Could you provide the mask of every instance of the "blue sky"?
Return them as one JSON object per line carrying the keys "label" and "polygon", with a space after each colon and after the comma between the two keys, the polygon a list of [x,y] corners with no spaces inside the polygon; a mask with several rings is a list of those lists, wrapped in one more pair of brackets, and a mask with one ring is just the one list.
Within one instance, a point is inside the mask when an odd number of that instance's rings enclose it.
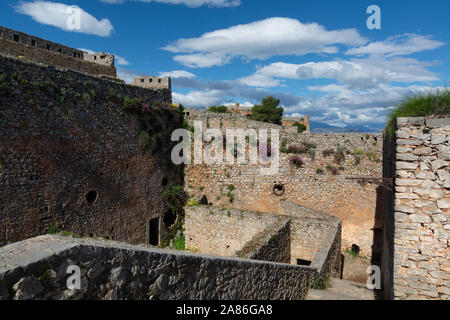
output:
{"label": "blue sky", "polygon": [[[312,1],[294,0],[129,0],[42,1],[25,0],[21,1],[2,1],[0,5],[0,24],[76,48],[114,53],[119,76],[129,82],[136,74],[171,75],[173,80],[173,100],[189,107],[203,107],[207,105],[231,104],[237,101],[244,105],[253,105],[269,94],[279,98],[286,114],[302,116],[308,112],[312,120],[333,125],[364,125],[379,129],[383,127],[391,106],[406,96],[450,85],[450,59],[449,50],[450,4],[448,0],[411,1],[319,0]],[[67,15],[65,11],[67,5],[78,5],[82,10],[80,30],[68,30],[66,26]],[[369,5],[378,5],[381,10],[381,29],[368,30],[366,23],[370,15],[365,12]]]}

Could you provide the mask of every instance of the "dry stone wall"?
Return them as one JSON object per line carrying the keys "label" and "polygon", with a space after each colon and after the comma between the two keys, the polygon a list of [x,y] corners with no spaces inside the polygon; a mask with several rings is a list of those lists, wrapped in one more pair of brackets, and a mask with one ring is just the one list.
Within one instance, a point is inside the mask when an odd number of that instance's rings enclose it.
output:
{"label": "dry stone wall", "polygon": [[[178,252],[131,245],[121,243],[47,236],[42,236],[0,248],[0,300],[12,299],[19,300],[37,299],[64,300],[90,299],[95,300],[183,300],[300,300],[306,296],[311,282],[318,273],[313,268],[263,261],[216,257],[183,252]],[[81,290],[71,290],[67,288],[67,268],[72,265],[79,266],[81,273]]]}
{"label": "dry stone wall", "polygon": [[[151,118],[121,115],[124,97],[171,103],[171,92],[167,90],[150,90],[93,77],[70,71],[64,72],[51,67],[39,66],[0,56],[0,246],[42,234],[54,227],[72,232],[78,235],[104,237],[132,243],[147,243],[149,219],[163,217],[167,209],[163,196],[167,183],[183,185],[183,168],[170,166],[170,133],[180,124],[173,110],[157,109]],[[141,120],[150,121],[159,131],[153,138],[163,139],[158,144],[169,149],[151,153],[147,152],[138,137],[141,131]],[[159,221],[161,233],[165,226]]]}
{"label": "dry stone wall", "polygon": [[[422,117],[418,118],[399,118],[397,122],[396,138],[395,184],[394,196],[395,200],[394,215],[387,214],[386,219],[393,218],[394,234],[389,235],[394,238],[393,257],[393,269],[387,270],[388,273],[393,272],[393,297],[397,299],[450,299],[450,293],[450,186],[450,119],[430,119]],[[384,265],[389,268],[389,262]]]}

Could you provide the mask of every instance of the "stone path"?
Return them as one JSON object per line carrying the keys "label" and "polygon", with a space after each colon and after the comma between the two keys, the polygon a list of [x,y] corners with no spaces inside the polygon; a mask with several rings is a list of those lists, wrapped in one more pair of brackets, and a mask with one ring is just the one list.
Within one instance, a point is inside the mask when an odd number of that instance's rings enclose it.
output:
{"label": "stone path", "polygon": [[365,285],[361,283],[345,280],[335,278],[331,278],[331,287],[325,290],[318,290],[310,289],[307,296],[305,300],[375,300],[374,291],[367,289]]}

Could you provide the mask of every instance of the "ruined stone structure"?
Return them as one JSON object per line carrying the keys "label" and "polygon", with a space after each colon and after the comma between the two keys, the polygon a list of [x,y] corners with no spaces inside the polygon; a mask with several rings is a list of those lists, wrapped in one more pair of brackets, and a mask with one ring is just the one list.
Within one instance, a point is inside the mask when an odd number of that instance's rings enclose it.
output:
{"label": "ruined stone structure", "polygon": [[[227,106],[228,112],[234,116],[227,116],[223,114],[219,114],[209,111],[209,107],[206,107],[206,111],[199,109],[186,109],[185,116],[188,117],[191,122],[195,120],[199,120],[212,119],[217,120],[223,118],[225,118],[221,120],[227,120],[232,119],[241,123],[247,121],[252,112],[252,107],[242,107],[238,102],[233,106]],[[283,117],[281,123],[283,127],[293,127],[293,125],[297,123],[305,125],[306,129],[304,133],[309,135],[310,131],[309,115],[305,115],[305,118],[287,117]],[[291,132],[295,132],[296,128],[291,128],[295,130],[290,130]]]}
{"label": "ruined stone structure", "polygon": [[283,117],[282,121],[282,125],[286,127],[291,127],[295,124],[297,123],[305,125],[306,128],[305,133],[310,133],[310,128],[309,115],[306,114],[304,118],[287,117]]}
{"label": "ruined stone structure", "polygon": [[394,190],[390,197],[386,197],[385,209],[383,219],[383,254],[382,259],[383,285],[386,298],[405,299],[450,299],[450,169],[449,165],[450,155],[450,119],[429,119],[420,117],[418,118],[398,118],[396,134],[392,141],[387,138],[385,143],[384,178],[393,179]]}
{"label": "ruined stone structure", "polygon": [[43,64],[71,70],[91,75],[116,78],[116,69],[114,65],[114,56],[107,53],[96,53],[92,54],[43,39],[14,30],[0,26],[0,55],[11,57],[29,62]]}
{"label": "ruined stone structure", "polygon": [[[123,299],[150,300],[299,300],[304,298],[312,281],[318,276],[317,268],[254,260],[218,257],[150,248],[143,246],[133,246],[121,243],[47,236],[42,236],[0,248],[0,299],[14,299],[18,300],[33,299],[97,299],[114,300]],[[75,265],[81,268],[81,290],[67,290],[67,267]]]}
{"label": "ruined stone structure", "polygon": [[136,77],[135,78],[134,85],[145,88],[156,89],[167,89],[171,90],[171,81],[170,77],[165,77],[143,76],[138,76]]}
{"label": "ruined stone structure", "polygon": [[[162,194],[169,184],[182,184],[182,167],[174,167],[170,159],[170,133],[181,124],[174,108],[159,109],[150,115],[126,115],[123,110],[125,98],[151,103],[156,100],[171,104],[171,93],[169,89],[151,90],[82,74],[24,62],[0,56],[0,246],[46,233],[51,227],[69,231],[78,235],[109,238],[132,243],[157,243],[165,228],[162,219],[168,210]],[[145,151],[140,137],[145,121],[150,121],[156,131],[148,136],[166,149]]]}
{"label": "ruined stone structure", "polygon": [[[281,202],[285,200],[337,216],[342,220],[342,249],[349,249],[354,245],[358,246],[362,255],[376,259],[380,255],[382,195],[382,188],[379,184],[365,183],[353,178],[373,178],[377,181],[382,178],[382,134],[320,134],[308,135],[292,133],[289,129],[284,131],[281,126],[244,119],[228,114],[214,114],[209,112],[205,114],[184,110],[190,114],[186,117],[192,126],[196,120],[203,120],[203,130],[210,128],[221,128],[225,134],[226,129],[268,129],[272,128],[280,130],[280,138],[286,149],[290,146],[300,147],[304,142],[316,146],[304,154],[297,155],[305,162],[299,169],[291,163],[292,153],[280,153],[280,165],[277,175],[260,175],[261,164],[229,165],[190,164],[185,167],[185,187],[190,195],[196,197],[206,196],[208,203],[221,207],[231,207],[237,209],[282,214]],[[334,151],[342,150],[343,158],[337,164]],[[234,187],[232,203],[228,194],[230,184]],[[245,154],[249,152],[247,143]]]}
{"label": "ruined stone structure", "polygon": [[331,275],[339,278],[341,274],[341,222],[338,218],[304,207],[292,203],[282,202],[283,213],[280,215],[204,206],[186,208],[185,228],[186,245],[193,250],[203,253],[252,259],[260,259],[296,265],[303,265],[318,269],[324,280]]}

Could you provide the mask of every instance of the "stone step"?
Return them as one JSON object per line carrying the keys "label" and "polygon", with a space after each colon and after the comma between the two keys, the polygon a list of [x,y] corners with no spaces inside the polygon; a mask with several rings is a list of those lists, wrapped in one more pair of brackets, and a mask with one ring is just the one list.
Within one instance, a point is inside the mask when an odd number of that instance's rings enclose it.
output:
{"label": "stone step", "polygon": [[336,278],[331,278],[331,287],[325,290],[320,290],[310,289],[307,296],[306,296],[305,300],[375,300],[375,295],[373,290],[368,290],[364,284],[351,281],[338,279]]}

